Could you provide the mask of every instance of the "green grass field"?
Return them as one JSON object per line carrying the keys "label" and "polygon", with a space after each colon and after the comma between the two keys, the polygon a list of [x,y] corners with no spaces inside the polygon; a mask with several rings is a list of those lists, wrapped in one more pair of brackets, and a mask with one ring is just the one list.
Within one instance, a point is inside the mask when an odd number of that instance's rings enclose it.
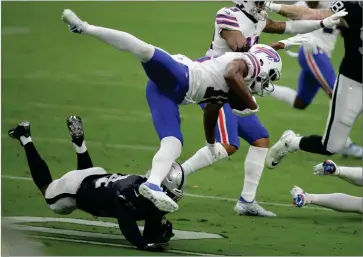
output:
{"label": "green grass field", "polygon": [[[203,3],[180,2],[176,3],[68,2],[2,2],[2,176],[30,177],[21,145],[7,138],[7,129],[24,119],[32,121],[32,133],[35,144],[50,167],[55,178],[76,167],[76,159],[65,124],[66,115],[76,114],[83,117],[89,149],[95,164],[113,172],[142,174],[148,169],[158,144],[145,98],[145,86],[146,78],[140,65],[132,56],[118,52],[111,47],[92,39],[70,33],[60,19],[63,8],[71,8],[89,22],[130,32],[146,41],[163,48],[172,53],[182,53],[192,58],[202,57],[209,46],[213,30],[213,21],[216,11],[227,3],[223,2]],[[242,142],[240,151],[229,160],[223,161],[188,178],[186,193],[202,196],[213,196],[218,198],[187,196],[180,202],[180,210],[169,216],[176,229],[221,234],[223,239],[187,240],[176,240],[171,242],[169,255],[182,254],[255,255],[362,255],[362,216],[354,214],[345,214],[313,208],[298,209],[290,206],[291,202],[289,191],[295,183],[310,192],[323,193],[341,192],[361,196],[361,188],[356,188],[335,178],[320,178],[312,175],[312,165],[322,161],[325,157],[300,152],[292,155],[275,171],[265,171],[258,193],[258,200],[267,203],[263,206],[279,215],[274,218],[240,217],[234,214],[233,207],[243,185],[243,161],[249,145]],[[321,91],[313,104],[305,111],[297,111],[269,97],[260,100],[260,118],[270,133],[272,142],[276,141],[285,129],[293,129],[302,134],[323,133],[328,111],[328,99]],[[90,244],[91,239],[33,232],[43,244],[42,251],[49,255],[142,255],[149,254],[122,246],[118,240],[91,240],[101,244]],[[59,217],[50,211],[33,183],[28,180],[2,178],[2,216]],[[196,106],[181,107],[185,143],[181,161],[189,157],[204,144],[201,110]],[[299,69],[296,60],[281,52],[283,60],[282,84],[296,88]],[[46,227],[117,234],[117,230],[109,231],[101,228],[67,224],[42,223]],[[362,162],[335,156],[333,160],[342,165],[359,166]],[[344,48],[340,39],[332,61],[337,68]],[[356,125],[351,135],[354,141],[362,143],[362,126]],[[264,34],[259,41],[268,44],[284,37]],[[76,211],[69,218],[95,220],[92,216]]]}

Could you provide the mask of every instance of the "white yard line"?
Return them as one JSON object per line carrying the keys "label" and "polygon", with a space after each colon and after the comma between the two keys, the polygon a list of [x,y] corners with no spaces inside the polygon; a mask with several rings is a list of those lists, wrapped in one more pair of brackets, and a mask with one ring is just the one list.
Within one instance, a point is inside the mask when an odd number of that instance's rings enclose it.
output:
{"label": "white yard line", "polygon": [[[96,245],[108,246],[117,247],[121,247],[125,248],[136,249],[133,247],[128,245],[120,244],[106,243],[93,241],[83,240],[71,239],[54,237],[46,236],[32,235],[31,237],[35,238],[42,239],[52,240],[69,242],[80,243]],[[209,254],[194,252],[185,251],[179,250],[167,250],[167,252],[179,254],[188,255],[208,256],[214,256],[210,254]]]}
{"label": "white yard line", "polygon": [[[235,198],[230,198],[215,196],[202,195],[194,194],[190,194],[186,193],[183,195],[190,197],[197,198],[214,200],[225,201],[235,202],[238,200]],[[259,201],[260,204],[265,205],[283,207],[287,207],[291,208],[292,206],[291,204],[287,204],[270,202],[261,202]],[[32,179],[28,177],[11,176],[7,175],[2,175],[2,178],[6,179],[19,180],[25,180],[32,181]],[[307,207],[307,206],[303,209],[316,210],[320,210],[329,211],[333,211],[331,210],[326,208],[314,207]]]}

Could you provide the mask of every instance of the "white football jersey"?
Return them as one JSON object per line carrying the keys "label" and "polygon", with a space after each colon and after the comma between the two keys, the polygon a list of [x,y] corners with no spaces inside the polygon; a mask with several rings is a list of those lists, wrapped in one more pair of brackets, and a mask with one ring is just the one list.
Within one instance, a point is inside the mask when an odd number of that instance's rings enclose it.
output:
{"label": "white football jersey", "polygon": [[177,61],[189,67],[189,89],[185,98],[185,100],[182,104],[196,103],[197,104],[205,102],[214,102],[223,103],[227,102],[227,96],[229,88],[224,78],[226,68],[228,64],[237,59],[245,60],[248,67],[248,74],[244,79],[247,86],[251,85],[255,79],[260,73],[261,69],[259,61],[254,54],[246,53],[227,52],[223,55],[203,58],[198,61],[193,61],[187,57],[180,54],[172,56]]}
{"label": "white football jersey", "polygon": [[216,15],[215,24],[215,29],[212,42],[210,48],[205,55],[210,56],[223,54],[232,51],[227,43],[220,35],[220,33],[223,29],[240,31],[245,37],[249,45],[251,46],[258,43],[259,37],[266,25],[266,19],[261,21],[261,20],[258,21],[253,18],[250,18],[249,15],[237,7],[233,7],[229,8],[226,7],[219,10]]}
{"label": "white football jersey", "polygon": [[[314,42],[314,44],[320,48],[330,57],[331,57],[332,51],[333,51],[339,34],[339,30],[335,28],[333,29],[332,29],[323,28],[318,30],[305,34],[308,38],[308,43]],[[331,1],[319,1],[319,5],[318,3],[317,9],[327,9],[330,7]],[[299,1],[294,4],[300,6],[308,7],[306,1]]]}

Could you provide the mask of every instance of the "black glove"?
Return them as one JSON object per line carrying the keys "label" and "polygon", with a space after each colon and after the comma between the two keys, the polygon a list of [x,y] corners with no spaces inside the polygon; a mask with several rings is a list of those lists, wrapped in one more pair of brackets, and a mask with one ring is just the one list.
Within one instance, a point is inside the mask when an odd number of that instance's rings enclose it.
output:
{"label": "black glove", "polygon": [[164,217],[158,224],[153,222],[148,222],[150,223],[145,224],[145,227],[143,235],[147,242],[150,243],[166,243],[170,241],[170,239],[175,235],[172,231],[172,223],[169,221]]}
{"label": "black glove", "polygon": [[167,243],[169,241],[175,234],[173,233],[172,226],[172,222],[168,220],[164,219],[162,224],[161,231],[161,237],[165,239]]}
{"label": "black glove", "polygon": [[147,251],[158,252],[165,250],[165,247],[169,246],[168,245],[168,243],[150,243],[146,245],[143,250]]}

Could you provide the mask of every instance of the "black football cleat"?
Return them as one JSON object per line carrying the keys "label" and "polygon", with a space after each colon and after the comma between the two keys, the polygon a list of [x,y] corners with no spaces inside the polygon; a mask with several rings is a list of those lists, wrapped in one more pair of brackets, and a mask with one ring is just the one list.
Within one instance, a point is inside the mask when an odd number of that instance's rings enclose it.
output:
{"label": "black football cleat", "polygon": [[30,122],[28,121],[22,121],[24,122],[20,122],[15,128],[9,130],[8,133],[8,134],[10,137],[11,138],[19,140],[22,146],[24,146],[23,145],[20,140],[21,135],[22,136],[26,137],[30,137],[31,136],[30,127]]}
{"label": "black football cleat", "polygon": [[78,146],[81,147],[84,140],[84,136],[83,125],[81,117],[75,116],[71,116],[67,117],[66,123],[72,139],[72,142]]}

